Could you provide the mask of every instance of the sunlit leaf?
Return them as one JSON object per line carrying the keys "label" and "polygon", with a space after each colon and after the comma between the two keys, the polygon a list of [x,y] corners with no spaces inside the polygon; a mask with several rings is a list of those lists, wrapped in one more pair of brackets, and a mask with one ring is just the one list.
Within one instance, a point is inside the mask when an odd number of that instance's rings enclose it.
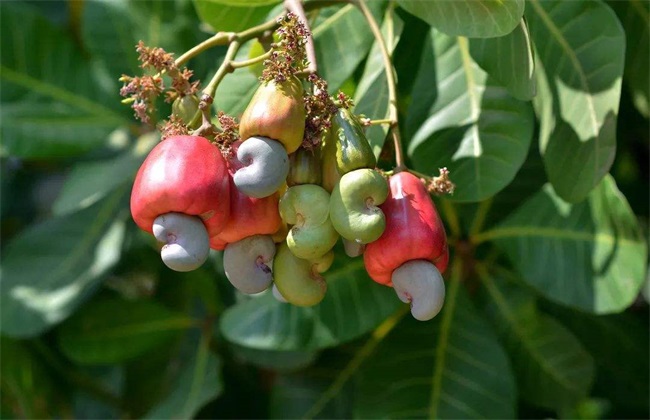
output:
{"label": "sunlit leaf", "polygon": [[[616,125],[624,61],[625,40],[623,31],[614,13],[605,5],[599,1],[573,2],[551,2],[530,0],[526,12],[526,16],[537,55],[536,61],[538,93],[533,102],[540,122],[540,146],[549,180],[560,197],[569,202],[580,202],[596,186],[609,170],[614,159],[616,143]],[[590,28],[599,27],[596,36]]]}
{"label": "sunlit leaf", "polygon": [[[413,102],[417,103],[421,100],[425,105],[413,105],[409,111],[412,115],[407,121],[407,128],[414,132],[407,151],[416,170],[437,176],[438,168],[447,167],[456,186],[455,194],[450,198],[456,201],[480,201],[493,195],[510,183],[525,159],[532,136],[534,123],[533,114],[529,106],[511,97],[505,89],[487,77],[470,56],[467,38],[453,38],[438,32],[432,32],[432,52],[426,50],[414,87]],[[437,83],[438,92],[434,87]]]}
{"label": "sunlit leaf", "polygon": [[512,31],[518,23],[523,14],[525,2],[524,0],[456,0],[452,1],[442,0],[397,0],[398,4],[404,9],[423,20],[437,29],[449,35],[457,35],[471,37],[493,37],[506,35]]}
{"label": "sunlit leaf", "polygon": [[645,279],[646,271],[647,245],[639,229],[636,218],[610,176],[606,177],[584,202],[574,205],[565,202],[555,194],[549,184],[522,205],[501,224],[481,235],[477,235],[476,241],[493,240],[506,252],[523,278],[541,294],[554,301],[590,312],[601,313],[620,312],[634,301]]}
{"label": "sunlit leaf", "polygon": [[202,21],[208,24],[217,32],[221,31],[228,32],[228,31],[235,32],[249,28],[263,22],[267,17],[268,14],[280,0],[254,0],[248,1],[226,0],[193,0],[197,12]]}

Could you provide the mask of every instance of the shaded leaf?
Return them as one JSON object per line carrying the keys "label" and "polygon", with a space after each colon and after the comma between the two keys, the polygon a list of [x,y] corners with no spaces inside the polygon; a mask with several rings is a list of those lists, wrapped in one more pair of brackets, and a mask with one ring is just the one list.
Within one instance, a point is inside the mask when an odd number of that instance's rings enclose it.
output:
{"label": "shaded leaf", "polygon": [[409,0],[397,0],[398,4],[407,11],[423,20],[437,29],[449,35],[457,35],[471,37],[493,37],[506,35],[515,28],[523,14],[525,2],[524,0],[457,0],[453,1]]}
{"label": "shaded leaf", "polygon": [[[411,127],[418,126],[407,149],[416,171],[437,175],[438,168],[447,167],[451,173],[451,178],[457,187],[451,199],[457,201],[479,201],[494,195],[510,183],[526,158],[533,131],[534,121],[530,107],[511,97],[505,89],[499,86],[482,71],[470,57],[467,38],[452,38],[443,34],[432,32],[433,49],[437,58],[434,63],[425,56],[417,79],[427,80],[430,85],[437,84],[438,91],[434,101],[431,93],[419,88],[424,84],[416,81],[413,102],[417,103],[422,96],[423,102],[431,104],[425,121],[419,123],[416,117],[410,118]],[[408,112],[422,116],[423,107],[419,106]]]}
{"label": "shaded leaf", "polygon": [[232,345],[234,354],[236,358],[252,364],[262,368],[269,369],[282,372],[298,370],[311,364],[319,355],[315,352],[288,351],[258,350],[236,345]]}
{"label": "shaded leaf", "polygon": [[650,11],[648,2],[638,0],[614,1],[609,0],[608,5],[613,8],[625,30],[626,40],[625,67],[624,80],[631,92],[634,103],[638,111],[647,118],[650,116],[650,92],[650,71],[650,47],[649,43]]}
{"label": "shaded leaf", "polygon": [[447,283],[448,289],[445,304],[441,313],[432,321],[420,322],[408,317],[392,331],[362,367],[359,381],[358,398],[355,402],[355,416],[365,418],[508,418],[515,416],[516,392],[513,375],[505,353],[487,323],[476,311],[465,290],[460,287],[458,278]]}
{"label": "shaded leaf", "polygon": [[532,99],[536,93],[534,52],[526,20],[522,19],[512,32],[502,37],[471,39],[470,44],[470,52],[475,62],[502,86],[507,88],[508,92],[515,98],[526,101]]}
{"label": "shaded leaf", "polygon": [[118,125],[128,123],[128,119],[114,109],[119,107],[119,102],[112,106],[108,105],[102,100],[108,96],[103,85],[95,75],[92,64],[85,59],[69,37],[28,6],[17,2],[3,3],[0,23],[1,55],[0,76],[3,105],[0,109],[0,117],[3,122],[0,134],[3,140],[0,150],[1,157],[9,155],[27,158],[62,158],[82,154],[102,144],[110,132]]}
{"label": "shaded leaf", "polygon": [[66,318],[95,290],[103,276],[120,258],[127,214],[123,209],[125,189],[119,189],[89,208],[63,217],[54,218],[28,228],[7,245],[2,260],[2,289],[0,295],[0,326],[3,334],[13,336],[35,336]]}
{"label": "shaded leaf", "polygon": [[[107,418],[120,418],[120,413],[118,407],[112,406],[94,396],[89,392],[79,388],[73,395],[74,414],[75,418],[94,419]],[[115,395],[122,395],[124,384],[124,370],[122,366],[118,365],[110,366],[98,366],[89,368],[85,373],[97,381],[105,389]]]}
{"label": "shaded leaf", "polygon": [[140,137],[133,147],[115,157],[101,161],[81,162],[74,166],[53,206],[54,215],[62,215],[89,207],[117,188],[133,180],[138,168],[152,147],[159,141],[159,135],[151,133]]}
{"label": "shaded leaf", "polygon": [[[498,226],[475,237],[475,243],[493,239],[507,254],[524,279],[540,293],[553,301],[594,313],[620,312],[634,301],[644,281],[646,266],[647,246],[637,224],[637,220],[611,177],[606,177],[585,202],[574,205],[562,201],[548,184],[538,193],[527,201]],[[551,267],[553,275],[548,275]]]}
{"label": "shaded leaf", "polygon": [[373,329],[401,304],[392,289],[373,282],[367,275],[361,258],[350,261],[339,251],[336,256],[334,266],[324,275],[327,282],[328,289],[325,297],[321,303],[312,307],[299,307],[278,302],[269,291],[263,295],[238,304],[226,310],[221,319],[220,328],[225,337],[231,342],[251,348],[271,350],[312,350],[334,346],[357,337]]}
{"label": "shaded leaf", "polygon": [[[364,114],[367,118],[376,119],[383,119],[388,117],[388,89],[382,55],[378,43],[374,42],[366,62],[364,72],[355,91],[354,103],[356,104],[354,110],[355,114]],[[382,27],[382,33],[387,43],[387,47],[392,54],[399,40],[404,26],[403,22],[395,13],[393,8],[389,7],[386,12]],[[388,129],[388,125],[369,126],[365,131],[376,157],[379,157]]]}
{"label": "shaded leaf", "polygon": [[261,23],[267,19],[269,13],[280,0],[258,0],[248,1],[226,0],[193,0],[197,13],[202,21],[208,24],[213,28],[215,32],[223,31],[227,32],[229,31],[236,32],[244,30]]}
{"label": "shaded leaf", "polygon": [[[624,61],[625,40],[623,31],[614,13],[600,1],[576,2],[543,2],[531,0],[525,12],[537,53],[536,57],[538,93],[533,102],[540,122],[540,146],[549,180],[561,198],[570,202],[580,202],[600,181],[609,170],[614,159],[616,143],[615,131]],[[599,27],[597,36],[590,28]]]}
{"label": "shaded leaf", "polygon": [[575,405],[587,396],[593,382],[595,372],[593,359],[572,333],[550,316],[538,312],[534,295],[529,290],[505,281],[502,274],[492,276],[483,271],[481,279],[489,295],[488,311],[493,325],[505,342],[513,364],[513,369],[517,377],[519,396],[533,404],[552,409],[559,409]]}
{"label": "shaded leaf", "polygon": [[117,299],[95,301],[79,310],[59,328],[57,338],[63,353],[69,358],[79,364],[105,364],[121,362],[137,356],[172,339],[179,330],[189,328],[195,321],[184,315],[174,313],[154,301],[141,300],[137,301],[128,301]]}

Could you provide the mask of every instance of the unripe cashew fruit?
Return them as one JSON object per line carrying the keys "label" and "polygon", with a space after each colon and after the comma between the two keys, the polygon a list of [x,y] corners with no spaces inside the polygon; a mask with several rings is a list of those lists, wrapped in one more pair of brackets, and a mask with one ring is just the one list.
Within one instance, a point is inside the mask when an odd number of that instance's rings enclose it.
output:
{"label": "unripe cashew fruit", "polygon": [[287,236],[286,242],[290,250],[296,257],[310,260],[318,258],[327,253],[334,246],[339,236],[333,227],[329,217],[329,202],[330,196],[322,187],[311,184],[293,186],[287,190],[280,200],[279,207],[280,214],[284,222],[294,226],[290,230]]}
{"label": "unripe cashew fruit", "polygon": [[273,281],[272,270],[272,263],[275,252],[275,244],[269,235],[255,235],[243,239],[237,242],[228,244],[225,249],[223,257],[224,270],[227,277],[231,284],[240,291],[247,294],[252,294],[259,293],[267,289]]}
{"label": "unripe cashew fruit", "polygon": [[200,218],[179,213],[168,213],[158,216],[155,220],[152,227],[154,236],[161,242],[165,243],[161,250],[161,256],[163,261],[170,269],[182,272],[191,271],[201,266],[207,259],[209,252],[209,242],[207,230]]}
{"label": "unripe cashew fruit", "polygon": [[390,190],[388,198],[380,207],[386,216],[386,229],[379,239],[367,245],[364,254],[364,262],[367,272],[374,281],[392,287],[392,275],[393,271],[407,261],[420,259],[432,262],[442,274],[446,268],[449,256],[444,226],[424,185],[419,178],[407,172],[399,172],[389,178]]}
{"label": "unripe cashew fruit", "polygon": [[259,136],[249,138],[240,145],[237,151],[237,158],[244,166],[235,172],[233,177],[235,186],[246,195],[257,198],[268,197],[278,190],[285,181],[289,170],[289,159],[284,147],[277,141],[264,137]]}
{"label": "unripe cashew fruit", "polygon": [[239,128],[240,136],[246,143],[250,137],[261,136],[276,140],[284,145],[287,153],[294,153],[302,143],[306,116],[303,98],[303,89],[300,80],[293,76],[281,84],[274,81],[264,82],[260,85],[241,117]]}
{"label": "unripe cashew fruit", "polygon": [[443,305],[445,297],[445,286],[442,276],[433,263],[423,260],[413,260],[405,263],[393,271],[392,280],[394,288],[400,300],[411,305],[411,312],[414,318],[421,321],[426,321],[431,319],[439,313]]}
{"label": "unripe cashew fruit", "polygon": [[[230,220],[219,234],[210,238],[210,248],[223,251],[228,243],[234,243],[252,235],[262,235],[273,234],[279,230],[282,224],[278,210],[279,194],[275,193],[267,197],[261,198],[251,197],[241,192],[234,184],[232,174],[243,165],[235,158],[229,160],[229,171],[231,175],[230,202]],[[232,147],[236,150],[239,145],[237,141]]]}
{"label": "unripe cashew fruit", "polygon": [[130,206],[133,219],[140,228],[152,234],[154,220],[159,216],[169,213],[179,213],[201,217],[210,237],[214,236],[224,228],[230,216],[230,186],[226,163],[218,147],[202,137],[194,136],[172,136],[156,145],[144,161],[137,173],[132,190]]}
{"label": "unripe cashew fruit", "polygon": [[290,170],[286,181],[289,187],[297,185],[308,184],[321,184],[322,175],[321,172],[321,164],[320,149],[308,150],[300,147],[297,151],[289,156],[290,162]]}
{"label": "unripe cashew fruit", "polygon": [[376,159],[374,154],[366,137],[360,122],[356,116],[348,109],[342,108],[335,115],[332,122],[332,130],[334,134],[336,151],[336,161],[338,173],[342,175],[354,170],[362,168],[374,168],[376,165]]}
{"label": "unripe cashew fruit", "polygon": [[274,262],[274,283],[283,298],[290,303],[299,306],[312,306],[317,304],[322,300],[325,295],[327,287],[325,280],[320,274],[326,271],[331,265],[335,256],[332,251],[329,252],[317,259],[311,260],[307,260],[296,257],[289,249],[286,243],[283,243],[278,246]]}
{"label": "unripe cashew fruit", "polygon": [[381,236],[385,228],[385,218],[381,209],[377,206],[383,203],[388,195],[388,184],[384,177],[375,170],[363,168],[349,172],[342,176],[332,193],[330,201],[330,218],[335,229],[345,239],[365,244],[375,241]]}
{"label": "unripe cashew fruit", "polygon": [[359,256],[363,254],[365,249],[365,244],[359,243],[355,241],[351,241],[344,238],[343,237],[342,241],[346,255],[352,258]]}
{"label": "unripe cashew fruit", "polygon": [[336,134],[332,129],[325,136],[321,146],[321,152],[322,182],[321,184],[327,192],[331,193],[341,177],[337,169],[336,156],[336,146],[337,138]]}
{"label": "unripe cashew fruit", "polygon": [[196,128],[200,125],[199,100],[196,95],[184,95],[175,99],[172,105],[172,113],[183,121],[187,125],[191,128]]}
{"label": "unripe cashew fruit", "polygon": [[277,288],[278,287],[274,284],[273,283],[272,290],[272,294],[275,299],[282,303],[288,303],[288,302],[282,295]]}

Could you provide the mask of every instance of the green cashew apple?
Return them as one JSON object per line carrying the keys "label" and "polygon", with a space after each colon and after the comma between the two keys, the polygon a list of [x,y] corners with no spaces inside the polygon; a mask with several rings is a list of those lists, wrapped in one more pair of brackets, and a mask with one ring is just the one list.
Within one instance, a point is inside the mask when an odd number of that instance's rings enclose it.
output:
{"label": "green cashew apple", "polygon": [[265,137],[257,136],[248,139],[239,145],[237,152],[237,158],[244,166],[236,171],[233,177],[233,181],[238,190],[251,197],[258,198],[268,197],[277,191],[285,182],[289,169],[289,158],[284,148],[279,142]]}
{"label": "green cashew apple", "polygon": [[300,147],[297,151],[289,156],[290,164],[290,170],[286,182],[289,187],[296,185],[309,184],[320,184],[322,179],[321,168],[321,158],[319,149],[309,150]]}
{"label": "green cashew apple", "polygon": [[349,172],[342,176],[332,193],[330,201],[330,218],[335,229],[345,239],[359,243],[366,244],[377,240],[384,232],[386,225],[385,217],[379,206],[386,200],[389,191],[388,184],[385,178],[375,170],[363,168]]}
{"label": "green cashew apple", "polygon": [[158,216],[154,221],[152,228],[154,236],[160,241],[165,243],[161,250],[161,257],[163,261],[170,269],[182,272],[191,271],[201,266],[207,259],[209,252],[209,239],[207,231],[201,219],[198,217],[180,213],[173,212]]}
{"label": "green cashew apple", "polygon": [[445,295],[445,287],[443,278],[440,272],[432,262],[420,259],[408,261],[393,271],[391,279],[395,291],[402,302],[410,304],[412,316],[416,319],[422,321],[426,321],[435,317],[440,311],[444,303]]}
{"label": "green cashew apple", "polygon": [[233,243],[228,244],[225,248],[223,256],[223,262],[225,274],[233,286],[242,292],[248,294],[252,294],[259,293],[267,289],[271,284],[273,280],[272,275],[272,261],[275,254],[275,244],[269,235],[253,235]]}
{"label": "green cashew apple", "polygon": [[341,177],[337,169],[336,152],[336,134],[332,129],[325,136],[321,146],[321,156],[322,180],[321,184],[327,192],[331,193]]}
{"label": "green cashew apple", "polygon": [[187,125],[191,128],[198,128],[201,121],[201,115],[199,111],[199,98],[195,95],[184,95],[176,98],[172,104],[172,113],[183,121]]}
{"label": "green cashew apple", "polygon": [[376,165],[376,158],[364,133],[363,128],[357,117],[349,109],[341,108],[334,117],[332,127],[334,133],[336,152],[336,157],[337,171],[342,175],[354,170],[362,168],[374,168]]}
{"label": "green cashew apple", "polygon": [[281,243],[277,250],[274,262],[274,283],[281,297],[291,304],[299,306],[312,306],[317,304],[324,298],[327,288],[325,280],[320,274],[326,271],[331,265],[335,256],[331,250],[315,260],[307,260],[296,257],[286,243]]}
{"label": "green cashew apple", "polygon": [[286,242],[290,250],[296,257],[311,260],[318,258],[327,253],[334,245],[338,239],[338,235],[329,218],[329,204],[330,196],[321,186],[310,184],[293,186],[287,190],[280,200],[279,205],[280,215],[284,222],[293,226],[287,235]]}

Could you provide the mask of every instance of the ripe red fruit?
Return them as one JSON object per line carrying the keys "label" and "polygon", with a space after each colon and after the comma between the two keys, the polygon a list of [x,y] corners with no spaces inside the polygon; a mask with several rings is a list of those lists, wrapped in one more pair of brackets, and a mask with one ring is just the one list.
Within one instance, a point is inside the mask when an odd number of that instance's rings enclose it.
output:
{"label": "ripe red fruit", "polygon": [[214,236],[224,228],[230,216],[230,186],[226,162],[218,148],[203,137],[193,136],[173,136],[161,142],[154,147],[141,166],[136,176],[131,195],[131,213],[136,224],[145,231],[151,233],[154,220],[160,215],[172,212],[198,216],[202,219],[210,237]]}
{"label": "ripe red fruit", "polygon": [[380,238],[374,242],[367,244],[364,254],[364,261],[367,272],[373,280],[383,285],[392,286],[391,276],[394,270],[401,266],[405,262],[418,259],[431,261],[442,274],[446,268],[449,256],[444,226],[436,210],[435,206],[424,185],[417,177],[407,172],[401,172],[389,177],[390,191],[388,198],[380,207],[386,218],[386,229]]}

